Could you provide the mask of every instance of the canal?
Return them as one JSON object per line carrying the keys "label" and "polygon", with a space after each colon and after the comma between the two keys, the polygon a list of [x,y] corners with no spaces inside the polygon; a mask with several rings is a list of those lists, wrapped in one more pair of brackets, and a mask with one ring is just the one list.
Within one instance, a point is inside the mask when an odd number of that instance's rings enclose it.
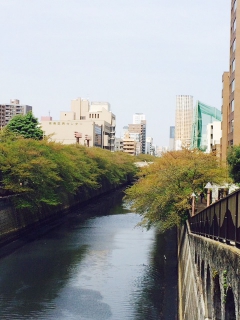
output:
{"label": "canal", "polygon": [[154,230],[147,231],[135,226],[140,220],[139,216],[130,212],[124,205],[122,198],[122,192],[118,191],[102,198],[83,208],[75,210],[65,217],[50,231],[40,236],[26,238],[23,245],[15,251],[0,259],[0,319],[20,319],[97,320],[131,320],[173,320],[177,319],[177,273],[175,233],[171,232],[166,235],[159,234]]}

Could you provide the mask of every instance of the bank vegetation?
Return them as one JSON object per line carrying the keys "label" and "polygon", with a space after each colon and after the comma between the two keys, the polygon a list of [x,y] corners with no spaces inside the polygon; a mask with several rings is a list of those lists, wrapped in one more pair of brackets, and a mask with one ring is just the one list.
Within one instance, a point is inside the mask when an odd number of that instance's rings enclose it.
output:
{"label": "bank vegetation", "polygon": [[207,154],[197,149],[193,150],[184,149],[180,151],[171,151],[165,153],[152,164],[143,168],[139,173],[137,182],[132,186],[126,190],[126,197],[132,210],[140,214],[142,217],[141,225],[148,228],[154,226],[163,231],[177,225],[178,226],[187,219],[192,201],[192,194],[198,195],[205,191],[204,186],[209,182],[220,184],[228,181],[228,174],[226,167],[222,167],[218,158],[213,154]]}
{"label": "bank vegetation", "polygon": [[10,130],[2,130],[0,137],[0,186],[1,196],[11,196],[14,205],[17,209],[39,210],[44,206],[55,206],[61,204],[63,200],[63,194],[76,194],[81,190],[80,194],[101,188],[102,184],[107,182],[109,185],[118,186],[128,181],[132,180],[138,170],[134,164],[135,159],[127,154],[121,152],[115,153],[98,148],[89,148],[78,145],[66,145],[49,141],[45,139],[24,138],[24,136]]}

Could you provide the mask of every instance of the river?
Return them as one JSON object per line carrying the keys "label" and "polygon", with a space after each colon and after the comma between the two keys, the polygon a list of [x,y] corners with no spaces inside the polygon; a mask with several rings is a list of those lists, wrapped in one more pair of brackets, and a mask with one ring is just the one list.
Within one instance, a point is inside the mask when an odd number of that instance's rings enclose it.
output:
{"label": "river", "polygon": [[139,215],[129,212],[122,201],[122,193],[118,191],[102,198],[83,208],[75,210],[65,217],[50,231],[33,239],[25,239],[25,243],[15,251],[0,259],[0,319],[19,320],[23,319],[64,320],[152,320],[177,320],[177,272],[175,240],[175,234],[170,234],[167,239],[155,230],[146,231],[136,226],[140,219]]}

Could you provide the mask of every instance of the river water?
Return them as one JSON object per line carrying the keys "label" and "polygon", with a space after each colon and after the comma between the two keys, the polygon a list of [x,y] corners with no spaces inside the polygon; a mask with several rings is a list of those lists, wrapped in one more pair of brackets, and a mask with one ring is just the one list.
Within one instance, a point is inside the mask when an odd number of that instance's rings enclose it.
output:
{"label": "river water", "polygon": [[170,240],[166,242],[166,236],[160,235],[154,230],[147,231],[135,226],[140,220],[139,216],[130,212],[124,206],[122,199],[122,193],[117,192],[99,200],[95,203],[74,211],[62,219],[60,224],[45,234],[33,240],[25,241],[25,244],[12,253],[0,259],[0,319],[20,319],[97,320],[148,320],[152,319],[173,320],[177,319],[177,301],[176,254]]}

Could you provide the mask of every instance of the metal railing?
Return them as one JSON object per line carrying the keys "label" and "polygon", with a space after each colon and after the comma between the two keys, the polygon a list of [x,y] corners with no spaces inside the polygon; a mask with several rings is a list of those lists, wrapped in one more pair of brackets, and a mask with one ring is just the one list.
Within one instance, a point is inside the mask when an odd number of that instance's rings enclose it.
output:
{"label": "metal railing", "polygon": [[235,245],[240,245],[240,190],[237,191],[218,201],[208,207],[189,219],[191,231],[193,233],[212,238],[216,240],[228,243],[235,243]]}

